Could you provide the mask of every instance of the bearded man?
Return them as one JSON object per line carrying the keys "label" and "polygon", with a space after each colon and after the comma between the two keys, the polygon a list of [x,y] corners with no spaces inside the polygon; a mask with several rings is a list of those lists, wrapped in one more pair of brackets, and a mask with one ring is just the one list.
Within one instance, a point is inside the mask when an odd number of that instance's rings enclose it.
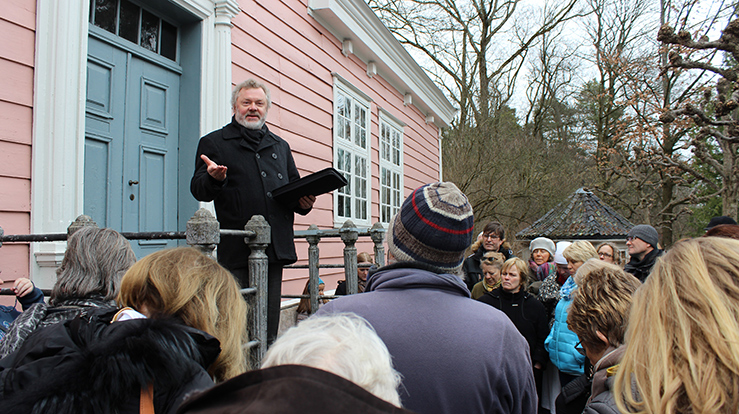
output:
{"label": "bearded man", "polygon": [[[198,201],[214,201],[217,217],[222,228],[243,230],[246,223],[254,215],[262,215],[271,226],[272,240],[266,251],[269,260],[268,273],[268,315],[267,319],[268,343],[273,342],[276,336],[279,320],[282,273],[283,266],[297,261],[293,238],[294,213],[304,215],[311,211],[316,196],[306,196],[300,199],[296,206],[283,205],[272,198],[272,191],[300,178],[288,143],[270,131],[265,123],[271,103],[269,90],[265,84],[254,79],[248,79],[235,87],[232,96],[233,117],[231,123],[201,138],[197,150],[195,169],[191,182],[191,192]],[[243,287],[250,286],[248,266],[249,249],[242,237],[222,237],[217,252],[219,263],[231,271]]]}

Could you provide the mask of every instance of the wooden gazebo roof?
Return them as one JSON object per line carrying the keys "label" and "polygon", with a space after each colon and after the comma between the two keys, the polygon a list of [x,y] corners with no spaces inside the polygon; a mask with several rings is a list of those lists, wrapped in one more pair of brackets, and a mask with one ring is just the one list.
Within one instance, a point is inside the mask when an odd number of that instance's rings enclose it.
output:
{"label": "wooden gazebo roof", "polygon": [[537,237],[543,236],[553,239],[566,239],[597,240],[620,238],[625,238],[630,230],[634,225],[609,206],[604,203],[590,191],[584,188],[580,188],[564,201],[552,209],[530,226],[520,231],[516,235],[519,240],[525,239],[530,240]]}

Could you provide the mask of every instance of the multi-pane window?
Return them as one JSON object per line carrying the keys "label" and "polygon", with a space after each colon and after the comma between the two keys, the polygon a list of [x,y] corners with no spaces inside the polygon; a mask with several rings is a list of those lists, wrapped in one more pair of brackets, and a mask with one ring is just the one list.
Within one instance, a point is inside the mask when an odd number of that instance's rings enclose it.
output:
{"label": "multi-pane window", "polygon": [[380,157],[379,161],[380,169],[380,222],[388,224],[393,215],[397,213],[403,200],[403,163],[402,159],[403,147],[403,136],[402,129],[395,123],[391,121],[384,116],[380,116]]}
{"label": "multi-pane window", "polygon": [[335,85],[334,102],[334,144],[335,152],[334,167],[343,173],[349,184],[335,192],[335,217],[338,224],[350,218],[357,224],[368,225],[370,220],[370,157],[369,153],[370,127],[369,123],[370,119],[369,101],[345,87],[337,80]]}
{"label": "multi-pane window", "polygon": [[128,0],[92,0],[89,19],[92,24],[138,45],[171,60],[176,61],[177,55],[177,46],[178,28]]}

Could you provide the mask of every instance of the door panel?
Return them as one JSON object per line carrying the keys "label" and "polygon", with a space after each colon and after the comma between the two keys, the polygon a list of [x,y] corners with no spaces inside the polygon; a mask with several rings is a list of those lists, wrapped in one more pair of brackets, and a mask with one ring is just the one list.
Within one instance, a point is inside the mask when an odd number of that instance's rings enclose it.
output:
{"label": "door panel", "polygon": [[110,45],[90,37],[87,66],[85,130],[84,178],[83,213],[89,215],[100,226],[121,230],[122,196],[121,178],[123,173],[123,152],[125,104],[122,98],[125,94],[127,56]]}
{"label": "door panel", "polygon": [[[85,210],[99,225],[126,232],[177,231],[177,163],[178,149],[179,75],[171,70],[144,59],[109,42],[90,37],[88,68],[88,78],[85,159]],[[151,252],[176,245],[175,241],[155,240],[151,241],[132,241],[131,244],[139,258]]]}

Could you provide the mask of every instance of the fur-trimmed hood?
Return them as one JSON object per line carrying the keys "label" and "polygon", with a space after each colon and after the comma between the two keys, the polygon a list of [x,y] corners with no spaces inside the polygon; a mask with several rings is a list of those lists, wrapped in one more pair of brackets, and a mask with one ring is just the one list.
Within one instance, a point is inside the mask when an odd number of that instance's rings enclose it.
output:
{"label": "fur-trimmed hood", "polygon": [[186,394],[194,390],[206,388],[213,383],[206,371],[221,351],[217,339],[174,320],[141,319],[110,323],[111,310],[78,318],[40,330],[32,335],[17,352],[0,361],[0,403],[5,413],[112,413],[137,412],[141,389],[154,383],[154,404],[158,412],[174,412]]}

